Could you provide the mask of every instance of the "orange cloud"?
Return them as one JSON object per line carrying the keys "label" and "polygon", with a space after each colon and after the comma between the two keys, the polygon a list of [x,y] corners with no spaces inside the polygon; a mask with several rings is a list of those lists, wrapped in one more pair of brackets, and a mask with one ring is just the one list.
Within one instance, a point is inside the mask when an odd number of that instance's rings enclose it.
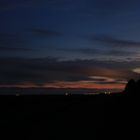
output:
{"label": "orange cloud", "polygon": [[8,88],[12,87],[19,88],[80,88],[95,89],[113,89],[111,90],[116,89],[124,89],[125,85],[124,83],[120,83],[104,84],[99,84],[95,83],[92,81],[77,81],[73,82],[61,81],[54,81],[56,82],[49,83],[45,83],[41,85],[38,85],[30,82],[20,83],[22,84],[8,85],[0,85],[0,87],[4,87]]}
{"label": "orange cloud", "polygon": [[43,87],[48,88],[88,88],[93,89],[91,88],[102,89],[122,89],[126,86],[125,85],[120,83],[112,84],[98,84],[91,81],[83,81],[71,82],[55,81],[57,82],[49,83],[45,83],[43,86]]}

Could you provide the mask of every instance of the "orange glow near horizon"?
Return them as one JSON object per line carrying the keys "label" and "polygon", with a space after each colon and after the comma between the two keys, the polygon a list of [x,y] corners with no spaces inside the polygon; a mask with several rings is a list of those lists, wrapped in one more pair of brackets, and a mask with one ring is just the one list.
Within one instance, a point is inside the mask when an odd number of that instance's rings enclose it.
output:
{"label": "orange glow near horizon", "polygon": [[80,88],[95,89],[124,89],[125,85],[126,84],[121,83],[107,84],[99,84],[89,81],[81,81],[73,82],[59,81],[55,81],[57,82],[50,83],[46,83],[39,85],[29,82],[25,83],[27,82],[23,83],[14,85],[0,85],[0,87],[11,88],[9,87],[22,88]]}
{"label": "orange glow near horizon", "polygon": [[122,89],[126,86],[123,84],[99,84],[88,81],[79,81],[77,82],[56,82],[52,84],[49,84],[47,83],[42,86],[45,88],[50,88],[48,87],[57,88],[83,88],[94,89],[92,88],[101,89]]}

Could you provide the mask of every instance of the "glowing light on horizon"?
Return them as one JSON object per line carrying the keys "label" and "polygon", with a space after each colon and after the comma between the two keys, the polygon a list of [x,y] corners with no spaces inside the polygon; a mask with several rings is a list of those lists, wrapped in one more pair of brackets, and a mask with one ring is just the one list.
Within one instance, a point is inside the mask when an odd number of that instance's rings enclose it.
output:
{"label": "glowing light on horizon", "polygon": [[[102,83],[99,83],[95,80],[96,81],[92,80],[94,81],[90,80],[92,81],[85,80],[79,81],[70,82],[72,81],[56,81],[51,83],[45,82],[47,83],[43,83],[39,85],[35,83],[29,82],[24,82],[19,84],[11,85],[0,85],[0,88],[73,88],[77,89],[76,88],[80,89],[84,88],[82,89],[98,89],[103,90],[101,89],[106,89],[110,90],[115,89],[121,90],[124,89],[125,85],[124,83],[118,82],[113,82],[115,80],[108,79],[107,81],[111,83],[105,83],[107,82],[103,80]],[[99,82],[101,80],[100,78]],[[100,77],[95,77],[98,78]],[[111,82],[112,81],[112,84]]]}

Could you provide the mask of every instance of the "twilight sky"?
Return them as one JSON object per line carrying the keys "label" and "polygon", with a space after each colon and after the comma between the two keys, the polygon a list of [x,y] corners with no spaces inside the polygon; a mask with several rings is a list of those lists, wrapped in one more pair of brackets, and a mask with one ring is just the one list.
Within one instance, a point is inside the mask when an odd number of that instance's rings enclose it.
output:
{"label": "twilight sky", "polygon": [[0,0],[0,87],[20,87],[25,88],[30,87],[75,88],[93,88],[102,90],[103,89],[123,89],[125,84],[128,79],[132,78],[136,79],[140,77],[140,0]]}

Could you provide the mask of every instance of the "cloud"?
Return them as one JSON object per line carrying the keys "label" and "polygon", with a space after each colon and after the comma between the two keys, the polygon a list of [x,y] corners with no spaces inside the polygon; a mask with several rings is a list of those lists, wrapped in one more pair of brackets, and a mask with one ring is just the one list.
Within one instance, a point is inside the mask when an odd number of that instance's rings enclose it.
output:
{"label": "cloud", "polygon": [[102,76],[91,76],[90,78],[94,80],[95,83],[112,83],[116,82],[115,79]]}
{"label": "cloud", "polygon": [[117,56],[115,57],[120,56],[128,56],[136,54],[137,52],[132,51],[128,50],[115,49],[109,48],[105,50],[101,49],[93,48],[69,48],[71,49],[67,48],[53,48],[58,51],[71,52],[77,53],[84,54],[88,56],[100,55],[103,56]]}
{"label": "cloud", "polygon": [[100,50],[93,48],[55,48],[55,50],[60,51],[69,52],[73,52],[85,54],[91,55],[90,54],[92,55],[100,52],[98,51]]}
{"label": "cloud", "polygon": [[5,11],[10,10],[12,10],[18,7],[23,7],[28,6],[32,4],[32,0],[28,0],[27,2],[27,0],[13,1],[5,0],[1,0],[0,3],[0,10],[5,10],[3,11],[7,10]]}
{"label": "cloud", "polygon": [[12,52],[17,51],[32,51],[32,49],[28,48],[23,48],[19,47],[21,48],[13,47],[0,47],[0,51],[3,52],[10,52],[14,51]]}
{"label": "cloud", "polygon": [[116,81],[116,79],[103,76],[93,76],[89,77],[92,78],[94,83],[103,84],[119,84],[123,83],[126,84],[126,81],[125,80],[121,80],[117,79]]}
{"label": "cloud", "polygon": [[38,29],[32,29],[31,32],[33,35],[41,37],[54,37],[61,36],[64,34],[56,31],[55,31],[47,29],[42,29],[36,28]]}
{"label": "cloud", "polygon": [[107,55],[120,56],[127,56],[130,55],[128,56],[133,55],[137,53],[132,51],[126,50],[115,50],[111,49],[113,50],[109,50],[106,52],[104,53]]}
{"label": "cloud", "polygon": [[114,37],[110,36],[103,35],[99,35],[97,36],[96,34],[95,36],[91,36],[90,39],[91,41],[95,41],[104,45],[114,47],[112,46],[117,47],[133,47],[131,48],[136,47],[140,47],[140,42],[137,42],[132,40],[128,40],[118,39]]}
{"label": "cloud", "polygon": [[13,10],[17,8],[29,8],[27,7],[32,8],[30,7],[35,8],[40,8],[40,6],[45,6],[43,5],[48,6],[54,6],[61,7],[67,4],[71,4],[69,3],[73,1],[69,0],[22,0],[18,1],[18,0],[13,1],[7,0],[1,0],[0,3],[0,10],[5,11]]}
{"label": "cloud", "polygon": [[1,52],[5,52],[20,51],[32,51],[32,49],[25,47],[27,44],[27,40],[25,39],[23,39],[23,37],[17,34],[4,33],[0,33],[0,50]]}
{"label": "cloud", "polygon": [[36,85],[42,85],[46,83],[50,83],[48,84],[51,85],[64,82],[71,83],[79,83],[83,81],[84,81],[83,86],[84,84],[85,83],[89,84],[87,83],[94,84],[115,84],[116,83],[121,84],[117,81],[121,82],[127,80],[133,77],[133,78],[138,77],[139,74],[136,73],[131,70],[137,66],[130,63],[118,63],[101,61],[87,60],[60,61],[58,58],[51,58],[47,57],[49,58],[42,58],[38,59],[24,58],[0,58],[0,68],[1,66],[0,73],[0,85],[10,85],[26,83],[32,83]]}
{"label": "cloud", "polygon": [[13,10],[17,8],[21,8],[34,7],[38,7],[43,4],[47,2],[48,1],[50,0],[45,1],[47,0],[19,0],[21,1],[15,0],[14,1],[8,0],[1,0],[0,3],[0,10],[6,11],[11,10]]}

